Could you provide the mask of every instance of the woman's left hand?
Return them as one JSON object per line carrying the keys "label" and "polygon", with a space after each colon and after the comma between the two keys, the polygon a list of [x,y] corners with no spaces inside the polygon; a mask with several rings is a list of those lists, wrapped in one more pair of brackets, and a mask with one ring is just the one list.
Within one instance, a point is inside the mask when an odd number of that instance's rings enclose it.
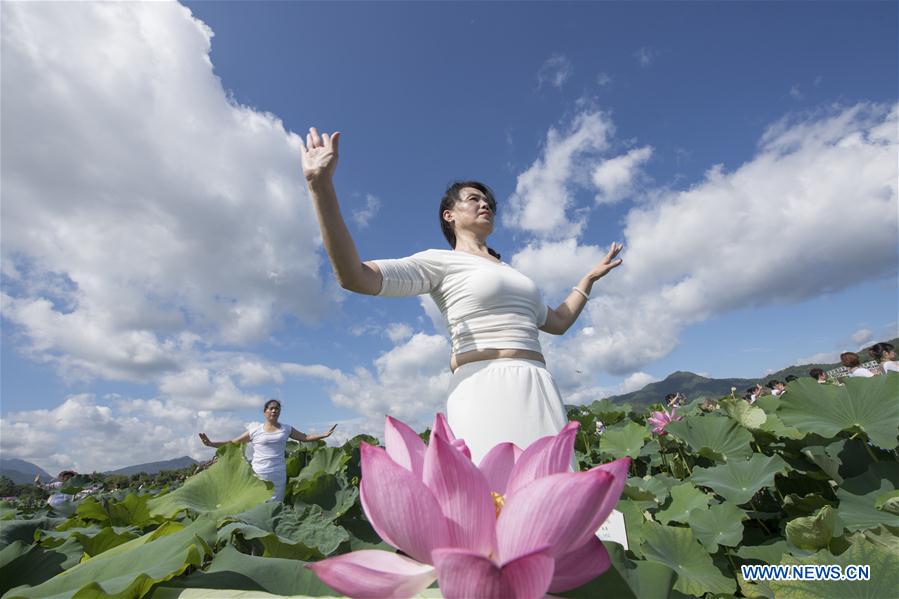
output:
{"label": "woman's left hand", "polygon": [[324,436],[326,437],[331,435],[336,428],[338,424],[334,424]]}
{"label": "woman's left hand", "polygon": [[616,258],[623,248],[622,244],[615,242],[610,247],[609,251],[606,255],[587,275],[590,279],[594,281],[604,276],[611,270],[621,265],[622,260]]}

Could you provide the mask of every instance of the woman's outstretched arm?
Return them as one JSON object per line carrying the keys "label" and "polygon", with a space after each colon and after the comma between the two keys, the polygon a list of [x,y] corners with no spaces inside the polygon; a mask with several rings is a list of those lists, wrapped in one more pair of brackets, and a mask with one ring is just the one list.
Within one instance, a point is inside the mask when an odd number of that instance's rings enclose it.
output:
{"label": "woman's outstretched arm", "polygon": [[574,324],[586,304],[594,283],[613,269],[621,264],[622,260],[616,258],[623,248],[621,244],[613,243],[607,255],[588,273],[577,284],[562,304],[555,309],[548,309],[546,322],[539,329],[550,334],[562,335]]}
{"label": "woman's outstretched arm", "polygon": [[220,447],[229,443],[242,444],[250,441],[250,432],[245,432],[241,435],[228,441],[221,441],[219,442],[211,441],[205,433],[202,432],[198,434],[202,443],[206,446],[216,448]]}
{"label": "woman's outstretched arm", "polygon": [[342,216],[333,182],[333,174],[336,168],[340,133],[336,132],[332,135],[325,133],[320,135],[313,126],[306,137],[306,145],[301,149],[302,167],[319,222],[323,242],[339,284],[347,290],[370,295],[377,295],[381,288],[381,274],[376,264],[361,262],[354,242]]}
{"label": "woman's outstretched arm", "polygon": [[330,428],[328,432],[323,434],[317,435],[307,435],[296,429],[292,429],[290,436],[290,438],[299,441],[311,441],[320,440],[329,437],[337,427],[337,423]]}

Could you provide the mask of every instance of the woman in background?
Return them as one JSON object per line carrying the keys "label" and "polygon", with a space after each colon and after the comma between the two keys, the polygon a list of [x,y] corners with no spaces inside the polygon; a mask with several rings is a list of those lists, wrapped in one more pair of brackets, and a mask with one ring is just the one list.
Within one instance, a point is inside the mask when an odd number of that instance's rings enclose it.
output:
{"label": "woman in background", "polygon": [[269,501],[283,501],[286,488],[286,465],[285,454],[287,439],[293,439],[299,441],[313,441],[326,438],[332,434],[337,425],[332,426],[328,432],[321,435],[307,435],[288,425],[280,423],[281,403],[277,400],[271,399],[263,406],[266,422],[229,441],[211,441],[205,433],[199,433],[200,440],[205,446],[217,448],[229,443],[251,443],[253,447],[252,467],[257,476],[274,484],[274,493]]}

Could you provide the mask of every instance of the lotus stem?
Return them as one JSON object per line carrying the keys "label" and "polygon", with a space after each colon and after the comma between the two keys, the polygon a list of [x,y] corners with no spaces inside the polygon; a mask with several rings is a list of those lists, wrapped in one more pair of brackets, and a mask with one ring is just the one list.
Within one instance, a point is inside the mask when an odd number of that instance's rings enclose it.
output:
{"label": "lotus stem", "polygon": [[[766,532],[766,533],[770,535],[771,531],[766,526],[761,518],[757,518],[757,519],[759,523]],[[755,512],[761,513],[760,511],[751,498],[749,502]]]}

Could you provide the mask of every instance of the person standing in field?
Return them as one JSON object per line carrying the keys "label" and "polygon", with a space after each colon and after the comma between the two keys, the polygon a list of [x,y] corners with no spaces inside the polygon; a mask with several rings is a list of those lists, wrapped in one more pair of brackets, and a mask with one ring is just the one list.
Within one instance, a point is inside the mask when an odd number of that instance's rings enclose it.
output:
{"label": "person standing in field", "polygon": [[337,425],[332,426],[327,433],[320,435],[307,435],[288,425],[279,422],[281,407],[279,400],[271,399],[263,406],[266,422],[229,441],[211,441],[205,433],[199,433],[200,440],[205,446],[217,448],[228,443],[251,443],[253,447],[252,467],[257,476],[274,484],[274,493],[269,501],[283,501],[286,488],[286,465],[285,454],[287,439],[293,439],[299,441],[313,441],[326,438],[332,434]]}
{"label": "person standing in field", "polygon": [[324,244],[339,285],[347,290],[365,295],[400,296],[430,294],[447,321],[452,347],[450,367],[453,372],[446,405],[447,421],[457,437],[465,441],[476,464],[494,445],[508,441],[524,448],[540,437],[557,434],[568,421],[557,385],[547,369],[538,338],[538,330],[561,336],[573,325],[589,299],[594,283],[621,264],[621,244],[613,243],[605,257],[579,280],[565,299],[557,308],[547,307],[533,281],[501,260],[500,254],[488,246],[488,236],[492,233],[497,206],[491,189],[479,181],[460,181],[449,186],[439,204],[439,224],[451,250],[428,249],[404,258],[362,261],[342,216],[332,178],[338,161],[339,133],[321,135],[311,127],[301,154],[303,171],[318,218]]}

